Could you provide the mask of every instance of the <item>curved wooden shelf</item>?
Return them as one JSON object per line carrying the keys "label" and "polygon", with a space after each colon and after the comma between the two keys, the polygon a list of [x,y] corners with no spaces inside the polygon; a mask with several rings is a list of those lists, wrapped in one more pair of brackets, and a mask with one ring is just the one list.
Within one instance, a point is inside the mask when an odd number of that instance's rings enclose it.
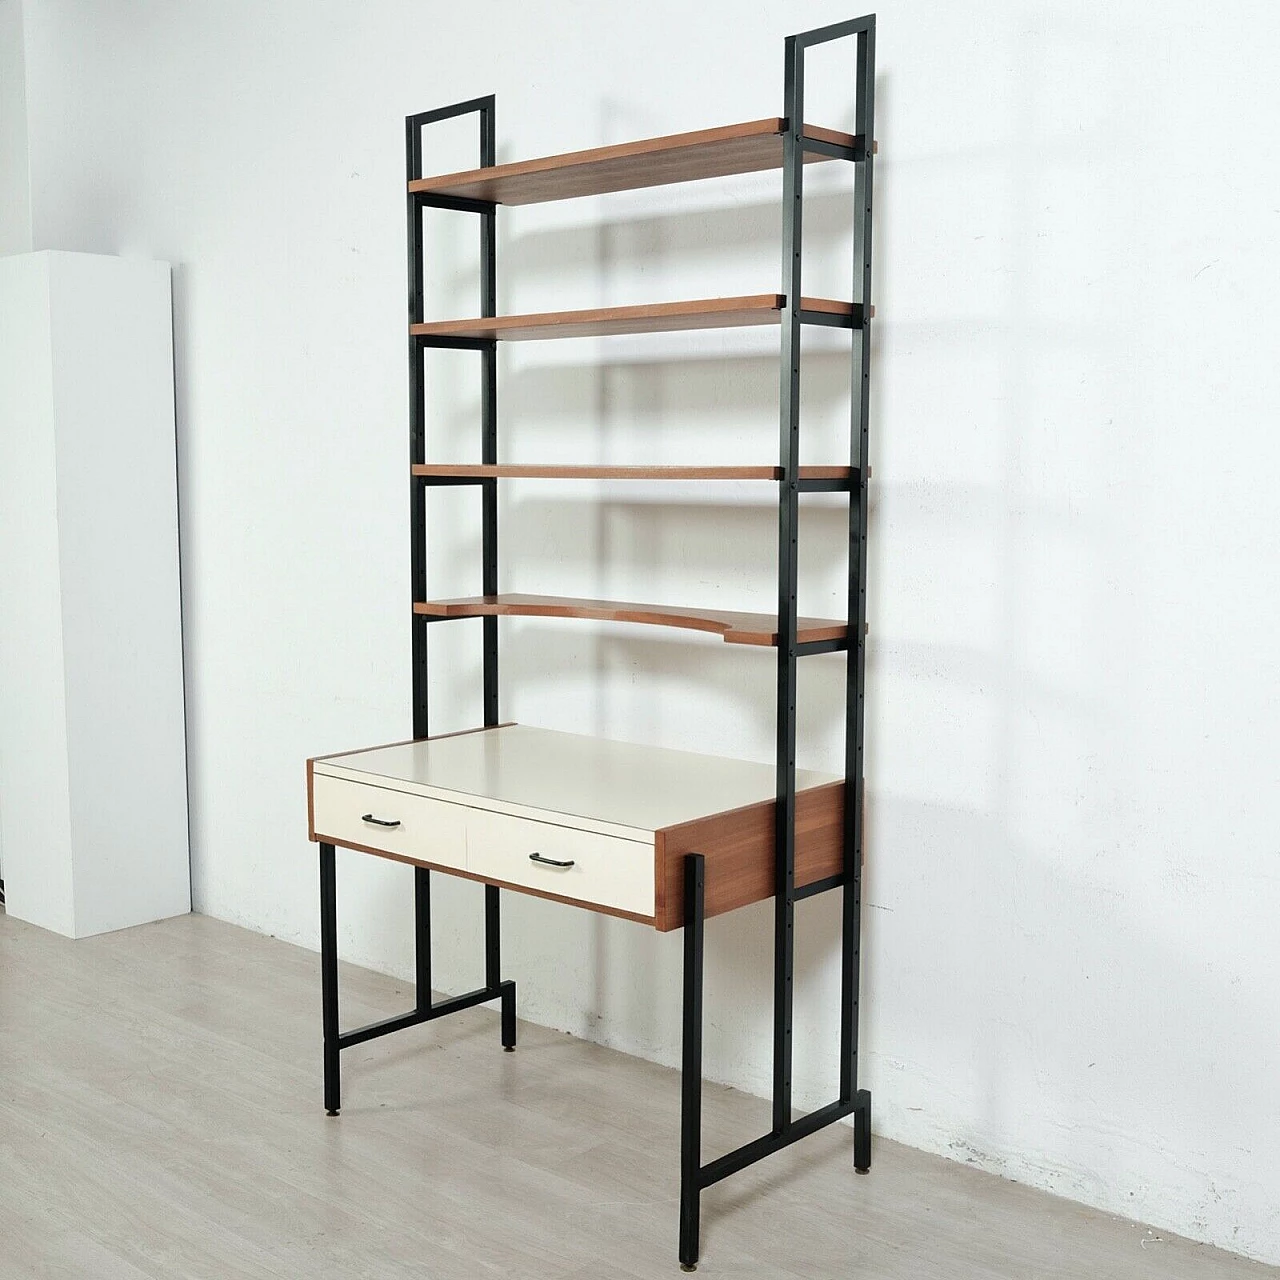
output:
{"label": "curved wooden shelf", "polygon": [[[636,141],[484,168],[418,179],[408,182],[409,193],[514,205],[537,203],[779,168],[782,163],[785,119],[777,117]],[[806,151],[805,162],[818,162],[835,158],[854,159],[862,138],[806,124],[803,136],[830,149]]]}
{"label": "curved wooden shelf", "polygon": [[[758,646],[777,646],[777,615],[768,614],[561,597],[518,594],[501,594],[487,596],[415,602],[414,613],[434,618],[467,618],[487,616],[531,616],[628,622],[697,630],[721,635],[726,642]],[[843,621],[808,618],[798,619],[798,642],[803,643],[844,639],[848,629]]]}
{"label": "curved wooden shelf", "polygon": [[[779,323],[786,298],[780,294],[755,295],[544,313],[473,318],[410,324],[410,334],[417,337],[474,340],[525,340],[663,332],[708,328],[742,327]],[[854,326],[860,323],[861,306],[837,300],[804,297],[801,303],[802,310],[819,321]]]}
{"label": "curved wooden shelf", "polygon": [[[783,470],[776,466],[585,465],[523,464],[416,464],[411,467],[412,475],[437,478],[482,479],[505,478],[522,479],[714,480],[780,480]],[[848,480],[852,470],[847,466],[815,466],[800,466],[800,480]]]}

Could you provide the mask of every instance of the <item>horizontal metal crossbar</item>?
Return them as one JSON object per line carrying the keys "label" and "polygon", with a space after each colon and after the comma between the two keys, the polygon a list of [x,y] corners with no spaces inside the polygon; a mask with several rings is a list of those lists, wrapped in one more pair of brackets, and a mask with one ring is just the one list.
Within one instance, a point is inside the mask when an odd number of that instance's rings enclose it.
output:
{"label": "horizontal metal crossbar", "polygon": [[481,476],[437,475],[423,475],[419,474],[412,477],[417,481],[431,487],[468,486],[479,486],[492,482],[490,478]]}
{"label": "horizontal metal crossbar", "polygon": [[853,486],[851,477],[846,476],[837,478],[833,477],[822,477],[818,478],[806,477],[797,478],[796,486],[799,492],[849,492]]}
{"label": "horizontal metal crossbar", "polygon": [[795,888],[793,897],[796,901],[823,893],[840,886],[844,883],[844,873],[838,873],[832,876]]}
{"label": "horizontal metal crossbar", "polygon": [[482,351],[496,349],[494,339],[448,335],[411,335],[411,340],[423,347]]}
{"label": "horizontal metal crossbar", "polygon": [[410,192],[410,198],[423,207],[484,214],[492,214],[496,208],[495,202],[426,192]]}
{"label": "horizontal metal crossbar", "polygon": [[853,303],[851,313],[801,309],[798,314],[802,324],[853,329],[862,327],[863,319],[863,310],[860,303]]}
{"label": "horizontal metal crossbar", "polygon": [[810,641],[797,643],[795,652],[797,656],[808,656],[846,651],[848,647],[847,637],[837,637],[829,639]]}
{"label": "horizontal metal crossbar", "polygon": [[854,144],[844,145],[817,138],[802,136],[801,141],[801,147],[805,152],[825,155],[836,159],[855,160],[861,158],[862,146],[862,139],[855,137]]}
{"label": "horizontal metal crossbar", "polygon": [[875,15],[873,14],[830,25],[790,37],[801,50],[820,44],[872,31],[875,25]]}
{"label": "horizontal metal crossbar", "polygon": [[487,109],[492,110],[495,102],[495,95],[484,96],[421,113],[416,113],[408,118],[411,125],[420,126]]}
{"label": "horizontal metal crossbar", "polygon": [[699,1185],[704,1189],[789,1145],[854,1112],[856,1102],[849,1100],[832,1103],[792,1122],[780,1133],[771,1133],[744,1145],[701,1167],[699,1174]]}
{"label": "horizontal metal crossbar", "polygon": [[504,989],[511,982],[503,982],[496,986],[480,989],[434,1003],[428,1008],[396,1016],[340,1034],[338,1040],[340,1049],[350,1047],[366,1041],[442,1017],[501,997]]}

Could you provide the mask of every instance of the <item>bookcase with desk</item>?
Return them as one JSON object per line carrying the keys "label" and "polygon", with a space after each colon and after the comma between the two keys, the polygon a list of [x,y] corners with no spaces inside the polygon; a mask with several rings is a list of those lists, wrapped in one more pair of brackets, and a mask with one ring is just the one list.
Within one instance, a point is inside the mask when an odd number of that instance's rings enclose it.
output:
{"label": "bookcase with desk", "polygon": [[[686,1271],[698,1264],[700,1191],[835,1120],[854,1117],[854,1167],[865,1174],[871,1158],[871,1098],[857,1083],[861,903],[866,594],[875,61],[875,18],[868,16],[786,38],[784,53],[784,116],[503,165],[496,165],[493,96],[411,116],[406,120],[410,399],[409,447],[413,739],[311,760],[307,764],[310,839],[319,843],[325,1107],[331,1117],[341,1112],[340,1050],[480,1003],[500,1002],[502,1046],[516,1047],[516,987],[500,970],[500,893],[507,889],[610,914],[662,931],[684,929],[681,1158],[679,1258]],[[505,465],[498,460],[498,342],[770,324],[780,326],[780,444],[777,464],[753,466]],[[771,614],[503,593],[499,589],[497,483],[502,479],[755,480],[776,483],[778,495],[778,609]],[[528,315],[496,314],[496,209],[772,169],[782,172],[782,291],[775,293]],[[776,762],[767,765],[500,722],[498,616],[596,619],[710,632],[728,643],[772,647],[777,653]],[[770,1132],[704,1164],[700,1136],[704,921],[709,917],[769,898],[774,900],[773,1114]],[[339,1026],[335,846],[404,862],[414,867],[417,999],[413,1010],[345,1032]],[[830,890],[842,894],[839,1096],[803,1117],[791,1113],[795,903]],[[808,325],[846,329],[851,337],[850,456],[847,465],[799,465],[801,334]],[[842,163],[852,166],[853,264],[850,299],[810,298],[800,292],[805,164]],[[431,980],[431,875],[434,870],[485,884],[485,983],[476,990],[433,1002]],[[424,353],[434,347],[480,353],[481,463],[466,465],[426,460]],[[801,494],[834,491],[849,496],[847,620],[797,616],[798,524]],[[451,618],[483,618],[483,725],[433,738],[428,725],[427,630]],[[480,315],[466,320],[430,321],[423,300],[423,212],[442,208],[473,213],[480,231]],[[482,511],[482,595],[433,600],[427,592],[426,502],[432,488],[459,485],[478,488]],[[845,653],[845,770],[835,777],[796,769],[796,678],[801,657]],[[839,39],[852,42],[855,132],[849,135],[804,122],[805,51]],[[469,114],[479,117],[479,168],[435,177],[423,175],[423,134],[429,125]]]}

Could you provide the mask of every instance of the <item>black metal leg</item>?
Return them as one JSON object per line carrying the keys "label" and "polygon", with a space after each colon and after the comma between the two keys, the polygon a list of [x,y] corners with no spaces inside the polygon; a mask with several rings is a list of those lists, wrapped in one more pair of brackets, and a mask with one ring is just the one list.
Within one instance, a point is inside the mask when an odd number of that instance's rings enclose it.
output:
{"label": "black metal leg", "polygon": [[862,324],[852,347],[851,475],[859,477],[850,491],[848,612],[851,643],[847,652],[846,709],[846,795],[844,852],[841,1049],[841,1098],[854,1101],[855,1140],[854,1163],[858,1173],[869,1173],[871,1157],[871,1097],[869,1091],[857,1088],[862,898],[864,786],[864,696],[865,692],[869,429],[871,335],[875,54],[874,22],[856,34],[856,88],[855,129],[863,141],[863,159],[855,165],[854,298],[862,306]]}
{"label": "black metal leg", "polygon": [[504,1051],[513,1053],[516,1046],[516,990],[514,981],[509,980],[500,984],[501,994],[501,1038]]}
{"label": "black metal leg", "polygon": [[868,1090],[862,1089],[857,1092],[854,1115],[855,1125],[854,1158],[855,1169],[858,1174],[870,1173],[871,1155],[871,1096]]}
{"label": "black metal leg", "polygon": [[785,40],[784,75],[784,112],[789,122],[783,141],[782,250],[782,288],[787,300],[781,316],[780,450],[777,657],[775,863],[773,1101],[773,1133],[781,1137],[791,1125],[794,973],[796,749],[800,378],[803,179],[803,49],[794,35]]}
{"label": "black metal leg", "polygon": [[429,1011],[432,1001],[431,912],[430,881],[430,870],[424,867],[415,867],[415,959],[416,981],[416,1007],[419,1012]]}
{"label": "black metal leg", "polygon": [[485,935],[486,987],[495,988],[500,984],[500,892],[497,886],[485,884]]}
{"label": "black metal leg", "polygon": [[502,982],[500,975],[501,966],[500,949],[500,889],[494,885],[485,885],[485,925],[486,971],[485,986],[491,990],[501,990],[501,1041],[505,1051],[513,1051],[516,1043],[515,1022],[515,982]]}
{"label": "black metal leg", "polygon": [[682,1061],[681,1180],[679,1257],[683,1271],[696,1271],[699,1252],[701,1172],[701,1094],[703,1007],[703,958],[705,875],[705,860],[702,854],[687,854],[684,860],[684,969]]}
{"label": "black metal leg", "polygon": [[324,1105],[329,1116],[338,1116],[341,1104],[336,909],[336,870],[335,849],[332,844],[320,843],[321,940],[323,1029],[324,1078]]}

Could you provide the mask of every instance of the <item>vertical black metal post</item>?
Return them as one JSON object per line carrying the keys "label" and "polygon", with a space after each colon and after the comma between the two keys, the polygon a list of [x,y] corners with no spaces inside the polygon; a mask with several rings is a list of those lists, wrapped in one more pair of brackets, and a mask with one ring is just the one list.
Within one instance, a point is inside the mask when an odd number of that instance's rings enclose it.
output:
{"label": "vertical black metal post", "polygon": [[800,344],[803,149],[803,50],[795,36],[785,41],[784,108],[787,123],[783,153],[783,214],[782,286],[786,299],[781,318],[780,450],[781,475],[779,497],[777,710],[776,715],[775,949],[773,1077],[773,1134],[785,1133],[791,1118],[795,886],[795,759],[797,679],[797,627],[799,476]]}
{"label": "vertical black metal post", "polygon": [[[480,315],[496,316],[496,207],[493,203],[444,201],[408,194],[409,324],[424,320],[422,215],[425,207],[463,208],[480,216]],[[406,166],[408,181],[422,176],[421,136],[424,125],[474,112],[479,116],[480,167],[494,166],[496,146],[494,95],[407,117]],[[515,1047],[515,983],[500,981],[500,899],[498,887],[486,885],[485,894],[485,989],[500,993],[502,1004],[502,1044],[509,1049]],[[497,367],[496,342],[481,344],[481,461],[489,465],[497,462]],[[410,336],[410,464],[425,462],[425,343]],[[424,867],[416,871],[415,889],[419,1012],[430,1008],[430,905],[429,872]],[[413,625],[413,737],[428,736],[427,631],[425,619],[415,615]],[[482,482],[482,526],[483,594],[497,593],[497,481],[491,477]],[[425,488],[417,477],[411,478],[412,598],[426,599],[426,567]],[[489,727],[499,722],[498,619],[491,617],[483,619],[483,723]]]}
{"label": "vertical black metal post", "polygon": [[[409,339],[409,466],[425,463],[425,348],[419,339],[410,334]],[[408,317],[410,326],[424,321],[423,250],[423,206],[414,194],[407,192],[407,219]],[[411,612],[412,735],[415,739],[428,737],[427,619]],[[410,472],[410,508],[411,602],[427,599],[426,548],[426,498],[424,485]],[[406,118],[406,175],[409,182],[422,176],[421,136],[424,118],[420,115]]]}
{"label": "vertical black metal post", "polygon": [[681,1177],[679,1257],[683,1270],[695,1271],[699,1252],[701,1169],[701,1120],[705,880],[705,860],[702,854],[690,853],[684,857],[684,940],[681,1139]]}
{"label": "vertical black metal post", "polygon": [[499,900],[497,887],[493,885],[485,885],[485,918],[486,952],[485,986],[490,989],[496,989],[500,982],[500,935]]}
{"label": "vertical black metal post", "polygon": [[846,699],[846,799],[845,803],[840,1072],[840,1100],[855,1101],[855,1168],[866,1173],[870,1165],[870,1093],[857,1088],[857,1072],[863,848],[866,607],[871,320],[875,62],[875,17],[856,36],[856,134],[863,138],[861,158],[855,159],[854,300],[861,303],[862,324],[854,334],[851,397],[851,464],[855,481],[850,494],[847,613],[850,643],[847,652]]}
{"label": "vertical black metal post", "polygon": [[[497,464],[497,341],[489,341],[481,350],[481,408],[482,424],[481,461],[485,464]],[[498,592],[498,541],[497,480],[490,478],[482,482],[482,594],[492,595]],[[480,214],[480,315],[496,316],[496,206]],[[498,618],[483,618],[483,722],[487,727],[499,723],[499,671]],[[486,986],[492,990],[500,985],[500,891],[496,885],[485,886]],[[495,101],[491,96],[480,109],[480,167],[493,167],[496,148]],[[504,991],[502,1002],[502,1043],[507,1050],[514,1048],[514,987]]]}
{"label": "vertical black metal post", "polygon": [[[420,340],[409,333],[409,417],[411,602],[427,599],[426,548],[426,489],[412,473],[412,466],[426,462],[425,383],[425,349]],[[432,1004],[431,949],[430,872],[425,868],[415,868],[415,948],[416,1008],[422,1013]],[[411,612],[412,736],[417,739],[429,736],[428,672],[428,636],[426,619]],[[407,193],[407,219],[408,325],[424,321],[423,207],[412,193]],[[422,116],[409,116],[406,121],[406,182],[422,177]]]}
{"label": "vertical black metal post", "polygon": [[415,896],[415,941],[416,1005],[418,1012],[424,1013],[430,1008],[432,1000],[431,914],[430,873],[427,867],[414,867]]}
{"label": "vertical black metal post", "polygon": [[[497,464],[497,341],[489,341],[481,350],[481,403],[482,425],[481,460],[483,464]],[[482,594],[491,595],[498,592],[497,499],[497,480],[490,477],[482,482]],[[480,214],[480,315],[496,316],[496,206]],[[484,725],[497,725],[499,717],[499,679],[498,618],[483,618]],[[492,167],[495,163],[495,102],[491,96],[480,109],[480,167]]]}
{"label": "vertical black metal post", "polygon": [[514,981],[509,980],[500,984],[501,996],[501,1042],[505,1051],[511,1052],[515,1050],[517,1033],[516,1026],[516,998]]}
{"label": "vertical black metal post", "polygon": [[500,926],[500,889],[494,885],[485,885],[485,987],[490,991],[499,991],[501,998],[501,1042],[505,1050],[513,1051],[516,1043],[515,990],[514,981],[501,981]]}
{"label": "vertical black metal post", "polygon": [[319,852],[321,924],[320,933],[322,980],[322,1012],[324,1079],[324,1106],[329,1116],[339,1115],[341,1101],[337,949],[336,906],[336,862],[334,845],[320,842]]}

